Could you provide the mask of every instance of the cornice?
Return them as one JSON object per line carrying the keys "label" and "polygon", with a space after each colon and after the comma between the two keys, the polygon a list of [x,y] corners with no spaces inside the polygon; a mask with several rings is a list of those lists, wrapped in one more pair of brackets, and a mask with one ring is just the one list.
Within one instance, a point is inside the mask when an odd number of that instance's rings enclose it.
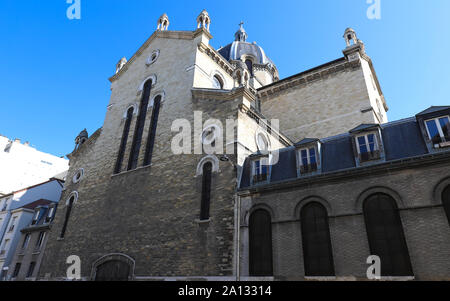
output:
{"label": "cornice", "polygon": [[288,78],[279,81],[258,89],[258,96],[263,99],[293,87],[300,86],[304,86],[310,83],[322,80],[340,72],[351,70],[355,69],[361,66],[361,62],[358,60],[350,62],[343,58],[339,59],[306,71]]}
{"label": "cornice", "polygon": [[256,101],[256,95],[249,90],[244,87],[242,87],[229,90],[207,89],[205,88],[191,88],[192,95],[194,99],[204,99],[225,100],[234,100],[238,98],[242,98],[244,97],[252,101]]}
{"label": "cornice", "polygon": [[283,134],[278,130],[274,129],[268,122],[266,118],[259,113],[255,111],[243,104],[240,104],[239,107],[240,111],[256,121],[259,124],[264,124],[265,128],[270,132],[273,133],[275,132],[278,136],[278,140],[287,147],[293,145],[292,141]]}
{"label": "cornice", "polygon": [[204,53],[208,56],[215,62],[224,70],[231,76],[233,75],[234,67],[221,55],[213,48],[212,47],[201,42],[198,44],[198,48],[200,52]]}

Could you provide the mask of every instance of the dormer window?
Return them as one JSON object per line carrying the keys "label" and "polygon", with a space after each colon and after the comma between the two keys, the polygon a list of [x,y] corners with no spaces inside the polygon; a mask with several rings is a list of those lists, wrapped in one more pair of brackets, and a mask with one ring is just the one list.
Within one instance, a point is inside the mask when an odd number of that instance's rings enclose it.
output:
{"label": "dormer window", "polygon": [[300,174],[302,175],[310,173],[317,171],[318,167],[317,152],[315,147],[311,147],[313,148],[308,148],[299,150],[300,168]]}
{"label": "dormer window", "polygon": [[357,136],[356,139],[357,148],[360,161],[361,162],[365,162],[373,160],[377,160],[380,159],[380,151],[379,144],[377,140],[377,137],[375,133],[370,133],[361,136]]}
{"label": "dormer window", "polygon": [[269,181],[268,180],[269,166],[268,157],[262,157],[264,158],[260,158],[253,161],[253,184],[257,184]]}
{"label": "dormer window", "polygon": [[296,149],[297,167],[297,176],[302,176],[319,172],[321,169],[321,161],[320,157],[321,143],[319,139],[315,138],[306,138],[295,144]]}
{"label": "dormer window", "polygon": [[47,217],[45,219],[45,223],[49,223],[52,219],[54,214],[55,207],[50,207],[49,210]]}
{"label": "dormer window", "polygon": [[[450,124],[450,120],[448,116],[443,116],[445,117],[440,117],[428,120],[425,122],[429,138],[432,142],[435,148],[438,148],[444,146],[450,146]],[[441,145],[449,143],[449,145]]]}

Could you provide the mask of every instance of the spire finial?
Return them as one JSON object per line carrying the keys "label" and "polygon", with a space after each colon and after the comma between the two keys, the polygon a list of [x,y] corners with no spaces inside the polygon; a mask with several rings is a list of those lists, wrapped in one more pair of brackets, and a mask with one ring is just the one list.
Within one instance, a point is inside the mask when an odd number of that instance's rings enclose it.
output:
{"label": "spire finial", "polygon": [[244,23],[242,20],[239,24],[240,28],[239,29],[236,33],[235,36],[235,40],[238,41],[242,42],[246,42],[248,36],[244,28],[243,27]]}

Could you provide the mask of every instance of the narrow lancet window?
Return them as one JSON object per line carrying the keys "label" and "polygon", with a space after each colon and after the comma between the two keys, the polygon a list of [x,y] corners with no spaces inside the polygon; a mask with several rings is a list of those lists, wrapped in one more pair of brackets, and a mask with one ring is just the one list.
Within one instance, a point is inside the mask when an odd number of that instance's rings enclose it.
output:
{"label": "narrow lancet window", "polygon": [[212,167],[212,163],[210,162],[206,162],[203,167],[202,189],[201,211],[200,215],[200,219],[203,220],[208,220],[210,217],[210,203],[211,189]]}
{"label": "narrow lancet window", "polygon": [[147,111],[151,90],[152,85],[152,81],[150,80],[145,83],[144,88],[143,97],[141,101],[138,118],[136,124],[133,140],[128,165],[128,170],[132,170],[136,168],[138,164],[139,155],[140,147],[141,149],[142,138],[145,122]]}
{"label": "narrow lancet window", "polygon": [[154,100],[153,110],[152,114],[151,121],[147,143],[144,161],[144,166],[150,165],[152,161],[154,145],[155,141],[157,126],[159,114],[161,103],[161,97],[159,94]]}
{"label": "narrow lancet window", "polygon": [[121,172],[121,169],[124,157],[126,146],[128,139],[129,132],[133,114],[134,108],[130,108],[127,112],[127,115],[123,131],[120,147],[118,157],[117,159],[114,173],[117,174]]}
{"label": "narrow lancet window", "polygon": [[60,238],[64,238],[66,231],[68,223],[71,213],[74,201],[75,201],[75,196],[72,195],[69,200],[66,208],[66,212],[64,221],[60,236]]}

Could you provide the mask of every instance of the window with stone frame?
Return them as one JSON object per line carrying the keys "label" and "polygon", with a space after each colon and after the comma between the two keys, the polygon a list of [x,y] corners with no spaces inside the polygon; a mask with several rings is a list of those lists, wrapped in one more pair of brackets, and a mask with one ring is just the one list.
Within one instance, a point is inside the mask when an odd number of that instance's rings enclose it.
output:
{"label": "window with stone frame", "polygon": [[39,233],[39,236],[35,246],[36,250],[40,250],[41,248],[46,235],[46,232],[43,231]]}
{"label": "window with stone frame", "polygon": [[298,159],[299,157],[299,164],[300,174],[302,175],[310,173],[317,171],[318,167],[318,153],[316,148],[315,147],[311,147],[309,148],[305,148],[298,150],[299,154]]}
{"label": "window with stone frame", "polygon": [[427,131],[429,139],[430,139],[435,147],[440,147],[441,144],[450,142],[450,120],[448,116],[440,116],[442,117],[435,118],[425,121]]}
{"label": "window with stone frame", "polygon": [[381,157],[379,144],[377,136],[375,133],[368,133],[370,134],[361,135],[356,137],[356,144],[359,158],[360,162],[365,162],[373,160],[377,160]]}
{"label": "window with stone frame", "polygon": [[25,250],[27,247],[29,243],[31,237],[29,233],[28,232],[25,236],[23,243],[21,248],[23,249],[21,250]]}
{"label": "window with stone frame", "polygon": [[28,270],[27,275],[26,277],[29,278],[33,276],[34,271],[36,263],[37,262],[31,262]]}
{"label": "window with stone frame", "polygon": [[12,273],[12,278],[16,278],[18,275],[20,271],[21,265],[21,263],[16,263],[13,274]]}

